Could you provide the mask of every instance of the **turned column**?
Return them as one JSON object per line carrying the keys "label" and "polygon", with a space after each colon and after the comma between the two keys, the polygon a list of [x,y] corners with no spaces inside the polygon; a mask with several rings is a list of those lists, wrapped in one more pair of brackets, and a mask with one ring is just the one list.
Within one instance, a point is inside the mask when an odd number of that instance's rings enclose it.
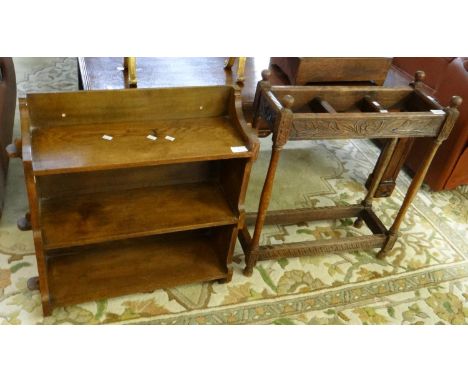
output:
{"label": "turned column", "polygon": [[[273,128],[273,139],[272,151],[268,169],[261,195],[258,210],[254,231],[246,257],[246,267],[243,275],[250,276],[257,261],[259,244],[261,235],[272,194],[274,179],[280,156],[281,151],[288,140],[290,130],[292,125],[293,113],[291,109],[295,99],[291,95],[286,95],[282,101],[282,108]],[[259,121],[257,117],[254,121],[255,125]],[[267,77],[267,72],[264,76]]]}
{"label": "turned column", "polygon": [[136,63],[136,57],[124,57],[124,64],[123,62],[124,69],[126,76],[126,81],[128,85],[128,87],[137,87]]}
{"label": "turned column", "polygon": [[458,96],[453,96],[449,107],[444,109],[447,115],[445,122],[439,132],[438,136],[434,138],[431,148],[423,159],[420,167],[414,177],[407,192],[402,205],[389,231],[387,240],[381,250],[378,254],[378,258],[384,258],[392,248],[398,236],[398,231],[404,218],[424,179],[430,165],[441,143],[446,140],[452,129],[459,114],[458,108],[462,102],[462,98]]}

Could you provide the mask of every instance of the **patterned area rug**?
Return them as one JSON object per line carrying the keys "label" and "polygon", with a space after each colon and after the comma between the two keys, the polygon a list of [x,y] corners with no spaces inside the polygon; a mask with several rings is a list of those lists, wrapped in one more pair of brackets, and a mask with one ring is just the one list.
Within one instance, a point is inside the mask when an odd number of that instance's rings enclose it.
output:
{"label": "patterned area rug", "polygon": [[[56,309],[51,317],[43,318],[38,292],[30,292],[26,287],[26,280],[37,273],[31,232],[19,232],[16,227],[16,219],[27,211],[27,202],[20,160],[10,163],[6,204],[0,225],[0,323],[8,324],[103,323],[208,324],[460,324],[468,324],[468,186],[449,192],[432,193],[426,187],[420,192],[402,227],[401,235],[390,255],[384,260],[376,260],[374,251],[359,251],[318,256],[259,262],[250,278],[242,276],[244,261],[239,245],[236,249],[233,280],[230,284],[207,283],[154,291]],[[318,141],[289,144],[282,157],[271,209],[352,204],[365,196],[364,183],[378,155],[378,149],[369,141]],[[72,58],[16,59],[19,96],[32,91],[77,90],[76,60]],[[366,233],[366,229],[354,229],[350,218],[337,221],[265,227],[262,243],[282,243],[325,238],[354,236]],[[376,213],[387,226],[395,215],[410,180],[403,172],[393,197],[375,201]],[[253,172],[247,202],[248,209],[255,210],[268,160],[269,141],[262,141],[262,152]],[[18,137],[18,121],[15,130]]]}

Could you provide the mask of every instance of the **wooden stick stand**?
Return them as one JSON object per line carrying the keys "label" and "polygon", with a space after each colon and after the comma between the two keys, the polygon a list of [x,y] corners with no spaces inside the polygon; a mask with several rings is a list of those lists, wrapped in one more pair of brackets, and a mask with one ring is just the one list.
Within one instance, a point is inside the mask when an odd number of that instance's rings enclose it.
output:
{"label": "wooden stick stand", "polygon": [[[423,72],[416,72],[415,82],[406,87],[397,88],[371,87],[284,86],[272,87],[269,81],[269,70],[262,72],[263,80],[259,82],[254,103],[254,127],[262,137],[272,133],[273,147],[269,166],[261,196],[257,214],[247,214],[245,224],[239,232],[239,238],[246,256],[245,275],[250,276],[257,260],[274,259],[288,257],[320,255],[330,252],[364,250],[379,248],[378,258],[383,258],[392,248],[398,236],[398,230],[412,201],[420,187],[429,166],[439,146],[448,136],[459,114],[457,107],[463,102],[459,96],[453,96],[450,107],[443,107],[420,91],[421,80],[425,77]],[[290,140],[339,139],[351,139],[388,138],[388,143],[375,167],[373,180],[365,199],[359,204],[342,207],[309,208],[267,212],[272,192],[275,174],[283,146]],[[432,148],[422,163],[409,188],[402,205],[391,227],[387,229],[372,210],[372,200],[393,153],[398,138],[434,137]],[[264,224],[291,224],[308,221],[347,218],[357,218],[354,224],[358,229],[364,222],[373,234],[356,237],[259,246],[260,238]],[[255,226],[252,238],[246,227],[254,222]]]}

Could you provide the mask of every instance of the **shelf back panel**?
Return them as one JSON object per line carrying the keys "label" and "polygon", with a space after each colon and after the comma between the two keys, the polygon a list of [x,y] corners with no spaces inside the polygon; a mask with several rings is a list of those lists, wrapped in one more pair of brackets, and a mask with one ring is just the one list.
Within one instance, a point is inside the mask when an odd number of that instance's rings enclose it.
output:
{"label": "shelf back panel", "polygon": [[47,93],[27,94],[27,100],[30,117],[30,122],[33,129],[54,126],[83,125],[95,125],[101,123],[115,123],[162,120],[168,119],[203,118],[223,116],[227,114],[229,97],[234,88],[227,86],[213,86],[209,87],[192,87],[145,89],[133,89]]}

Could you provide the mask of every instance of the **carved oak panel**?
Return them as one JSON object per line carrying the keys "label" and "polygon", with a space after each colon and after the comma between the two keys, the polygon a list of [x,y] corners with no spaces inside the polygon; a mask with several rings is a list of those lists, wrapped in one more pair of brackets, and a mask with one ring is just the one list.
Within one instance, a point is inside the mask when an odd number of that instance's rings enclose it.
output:
{"label": "carved oak panel", "polygon": [[290,136],[291,140],[323,139],[328,138],[340,139],[359,138],[396,137],[432,137],[437,136],[440,128],[444,121],[444,116],[432,115],[407,117],[409,116],[393,116],[389,114],[384,116],[373,116],[369,115],[364,117],[362,114],[358,117],[346,116],[338,116],[310,117],[294,118]]}
{"label": "carved oak panel", "polygon": [[261,117],[268,125],[270,129],[270,131],[273,131],[276,120],[277,117],[276,112],[270,104],[268,100],[262,95],[260,98],[258,112],[258,117]]}

